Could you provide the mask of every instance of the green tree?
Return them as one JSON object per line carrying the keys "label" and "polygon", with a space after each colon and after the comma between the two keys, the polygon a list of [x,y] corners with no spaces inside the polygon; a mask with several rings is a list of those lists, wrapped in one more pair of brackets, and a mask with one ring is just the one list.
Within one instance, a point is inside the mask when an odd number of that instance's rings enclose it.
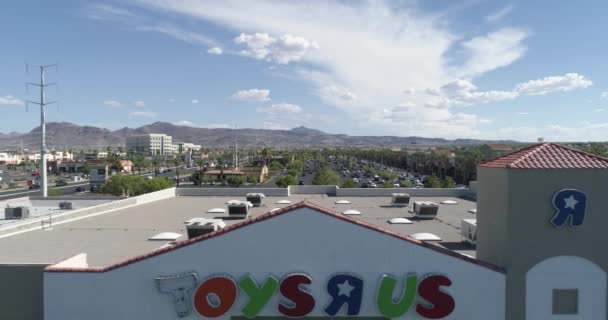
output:
{"label": "green tree", "polygon": [[348,179],[344,181],[341,187],[344,188],[356,188],[360,185],[354,181],[355,180],[349,179]]}
{"label": "green tree", "polygon": [[270,163],[269,168],[269,170],[274,171],[278,171],[282,169],[283,167],[283,166],[279,161],[275,160],[274,160]]}
{"label": "green tree", "polygon": [[432,175],[427,181],[425,184],[425,187],[428,188],[441,188],[441,183],[438,177],[434,175]]}
{"label": "green tree", "polygon": [[87,174],[87,175],[90,174],[90,165],[88,163],[84,163],[82,167],[81,168],[82,173]]}
{"label": "green tree", "polygon": [[176,177],[176,186],[179,187],[179,182],[180,184],[179,177],[179,169],[182,163],[182,160],[180,156],[177,156],[172,159],[172,163],[175,167]]}
{"label": "green tree", "polygon": [[304,168],[304,164],[303,161],[299,160],[295,160],[291,162],[287,165],[288,169],[293,169],[299,172],[300,171]]}
{"label": "green tree", "polygon": [[442,186],[442,188],[454,188],[456,184],[455,183],[452,177],[448,176],[444,179]]}
{"label": "green tree", "polygon": [[159,168],[161,164],[161,160],[159,156],[154,156],[151,161],[151,164],[153,168],[155,177],[158,177],[159,169]]}
{"label": "green tree", "polygon": [[290,175],[284,175],[277,179],[276,184],[278,186],[282,188],[285,188],[289,186],[290,185],[295,185],[296,183],[296,178]]}
{"label": "green tree", "polygon": [[244,183],[245,181],[246,180],[242,177],[244,176],[237,175],[233,175],[227,180],[228,184],[234,187],[238,187]]}
{"label": "green tree", "polygon": [[400,183],[400,187],[405,188],[411,188],[413,187],[413,183],[412,182],[408,180],[405,180]]}
{"label": "green tree", "polygon": [[313,179],[312,183],[315,185],[338,185],[339,183],[339,176],[333,170],[328,167],[323,167],[318,170]]}
{"label": "green tree", "polygon": [[259,178],[255,176],[247,176],[246,180],[248,184],[249,183],[256,184],[259,182]]}
{"label": "green tree", "polygon": [[117,196],[127,195],[128,196],[135,196],[168,188],[172,187],[174,185],[167,179],[163,177],[150,179],[146,179],[140,176],[114,175],[101,187],[99,191],[100,193],[109,194]]}
{"label": "green tree", "polygon": [[379,187],[384,188],[394,188],[394,184],[389,182],[385,182]]}
{"label": "green tree", "polygon": [[288,175],[295,177],[298,175],[299,171],[295,169],[291,168],[293,169],[288,169],[287,172]]}
{"label": "green tree", "polygon": [[138,175],[141,175],[141,172],[144,165],[145,159],[143,156],[139,155],[135,155],[132,160],[133,163],[138,172]]}

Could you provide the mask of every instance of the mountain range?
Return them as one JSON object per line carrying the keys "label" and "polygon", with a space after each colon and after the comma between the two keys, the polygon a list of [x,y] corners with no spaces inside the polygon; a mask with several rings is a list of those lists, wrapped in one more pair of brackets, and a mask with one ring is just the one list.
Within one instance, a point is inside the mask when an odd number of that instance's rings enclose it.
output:
{"label": "mountain range", "polygon": [[[162,133],[172,136],[174,142],[188,142],[202,145],[204,147],[225,147],[234,146],[236,136],[240,147],[258,147],[269,146],[277,148],[290,147],[329,147],[342,146],[365,147],[387,147],[417,145],[440,146],[471,145],[489,143],[500,143],[513,144],[518,142],[512,141],[498,141],[467,139],[460,139],[450,140],[438,138],[383,136],[352,136],[344,134],[331,134],[319,130],[302,127],[298,127],[288,130],[251,129],[203,128],[178,125],[165,122],[157,122],[136,128],[125,127],[114,131],[99,127],[85,126],[64,122],[53,122],[46,125],[47,143],[47,148],[66,149],[97,148],[111,146],[115,147],[124,146],[126,137],[131,135],[151,133]],[[36,127],[27,133],[0,133],[0,149],[38,148],[40,137],[40,127]]]}

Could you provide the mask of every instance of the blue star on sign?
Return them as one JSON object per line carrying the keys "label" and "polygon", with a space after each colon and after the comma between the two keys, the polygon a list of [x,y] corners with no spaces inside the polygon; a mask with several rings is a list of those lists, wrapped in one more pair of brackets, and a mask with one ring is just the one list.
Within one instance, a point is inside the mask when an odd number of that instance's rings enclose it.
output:
{"label": "blue star on sign", "polygon": [[570,219],[570,226],[579,226],[583,224],[586,209],[587,199],[586,194],[578,190],[572,189],[566,189],[558,191],[554,196],[552,204],[557,211],[553,218],[551,219],[551,223],[557,227],[562,227]]}

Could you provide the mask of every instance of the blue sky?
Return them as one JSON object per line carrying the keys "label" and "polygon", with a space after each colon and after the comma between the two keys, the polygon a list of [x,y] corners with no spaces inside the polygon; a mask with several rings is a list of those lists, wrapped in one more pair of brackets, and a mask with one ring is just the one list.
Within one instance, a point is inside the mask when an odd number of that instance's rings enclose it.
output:
{"label": "blue sky", "polygon": [[49,70],[47,80],[59,82],[58,90],[49,88],[48,99],[60,99],[59,106],[48,106],[48,121],[65,121],[109,128],[134,127],[157,121],[204,127],[242,127],[286,129],[302,125],[334,133],[462,138],[514,139],[532,141],[541,136],[550,141],[606,141],[608,125],[608,38],[603,34],[608,26],[604,14],[608,9],[607,1],[536,1],[433,0],[421,1],[277,1],[269,0],[247,1],[142,0],[122,1],[22,1],[0,4],[0,132],[28,131],[40,122],[34,105],[26,112],[24,101],[37,99],[34,89],[26,94],[24,82],[36,80],[36,72],[25,73],[24,63],[40,64],[59,63],[59,70]]}

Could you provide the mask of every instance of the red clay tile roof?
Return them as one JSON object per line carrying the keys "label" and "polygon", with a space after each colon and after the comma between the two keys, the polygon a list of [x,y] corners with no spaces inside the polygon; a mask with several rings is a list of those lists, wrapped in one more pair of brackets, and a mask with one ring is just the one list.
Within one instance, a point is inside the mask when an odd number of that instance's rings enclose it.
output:
{"label": "red clay tile roof", "polygon": [[107,272],[149,258],[212,238],[218,237],[240,228],[296,210],[300,208],[309,208],[332,217],[378,232],[427,248],[431,250],[457,258],[504,274],[505,270],[493,264],[467,256],[461,254],[451,250],[421,241],[380,227],[369,223],[346,216],[338,212],[330,210],[308,202],[304,201],[299,203],[274,211],[230,225],[222,229],[191,239],[179,242],[172,246],[155,250],[149,253],[132,258],[109,266],[103,267],[74,268],[66,267],[54,267],[51,265],[44,269],[45,272],[56,272],[61,273],[65,272],[98,273]]}
{"label": "red clay tile roof", "polygon": [[565,146],[553,143],[542,143],[533,145],[511,153],[480,163],[480,167],[520,169],[608,169],[608,159]]}

